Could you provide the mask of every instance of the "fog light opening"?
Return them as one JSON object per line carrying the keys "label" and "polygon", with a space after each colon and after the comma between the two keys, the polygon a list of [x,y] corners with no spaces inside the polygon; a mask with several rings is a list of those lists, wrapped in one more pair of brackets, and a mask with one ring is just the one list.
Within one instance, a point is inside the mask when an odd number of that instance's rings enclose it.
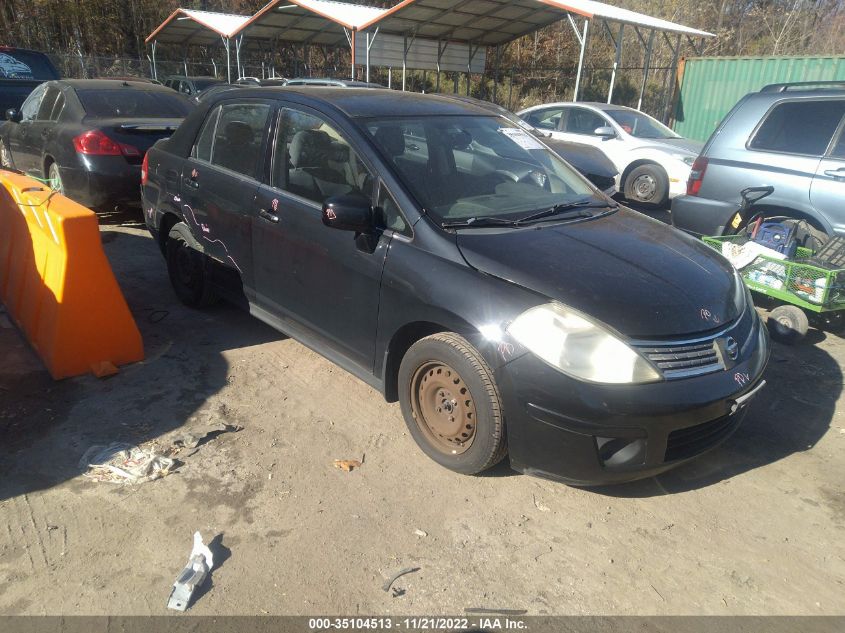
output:
{"label": "fog light opening", "polygon": [[617,467],[639,465],[644,463],[646,455],[646,440],[642,438],[610,438],[596,437],[596,441],[599,459],[605,467]]}

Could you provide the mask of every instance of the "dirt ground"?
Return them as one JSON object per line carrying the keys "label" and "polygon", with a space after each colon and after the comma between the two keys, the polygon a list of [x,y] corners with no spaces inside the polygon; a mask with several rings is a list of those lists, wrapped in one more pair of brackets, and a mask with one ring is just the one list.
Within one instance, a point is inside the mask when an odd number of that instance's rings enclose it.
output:
{"label": "dirt ground", "polygon": [[[844,614],[845,608],[845,419],[842,394],[845,341],[816,332],[800,347],[775,346],[764,393],[755,401],[742,428],[720,448],[666,475],[615,488],[584,490],[521,475],[502,465],[487,477],[463,477],[437,466],[417,449],[405,429],[398,406],[384,403],[375,391],[307,349],[228,305],[197,313],[179,305],[170,289],[162,257],[141,226],[125,226],[119,217],[104,220],[102,241],[145,340],[147,359],[104,381],[89,376],[53,383],[21,336],[0,316],[0,614],[164,614],[171,585],[186,561],[196,529],[214,543],[216,569],[190,614],[463,614],[466,608],[526,609],[529,614]],[[186,431],[202,434],[222,422],[243,427],[176,455],[182,464],[166,478],[133,487],[97,482],[83,476],[77,461],[90,446],[118,441],[151,442],[165,448]],[[405,566],[420,568],[394,583],[405,593],[397,597],[382,590],[384,579]],[[363,467],[346,473],[331,466],[334,459],[363,459]]]}

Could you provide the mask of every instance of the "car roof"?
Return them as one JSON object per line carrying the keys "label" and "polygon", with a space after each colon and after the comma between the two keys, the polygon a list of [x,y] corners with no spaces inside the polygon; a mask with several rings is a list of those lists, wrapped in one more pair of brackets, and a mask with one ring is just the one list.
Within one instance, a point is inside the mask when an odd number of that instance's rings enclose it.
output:
{"label": "car roof", "polygon": [[617,110],[627,110],[635,112],[639,112],[638,110],[625,106],[600,102],[593,102],[579,101],[577,102],[558,102],[541,104],[527,108],[522,111],[551,107],[576,107],[585,106],[604,111]]}
{"label": "car roof", "polygon": [[164,78],[166,80],[186,80],[190,81],[199,80],[205,81],[210,80],[219,81],[223,82],[224,80],[211,76],[193,76],[175,75],[171,75]]}
{"label": "car roof", "polygon": [[76,90],[83,89],[116,90],[130,88],[142,88],[147,91],[166,91],[173,92],[170,88],[144,80],[132,81],[120,79],[61,79],[56,81],[61,84],[68,86]]}
{"label": "car roof", "polygon": [[385,89],[377,90],[366,88],[350,88],[311,86],[258,87],[245,87],[236,93],[223,92],[213,97],[213,102],[236,98],[244,98],[248,92],[251,97],[278,98],[285,97],[306,105],[310,104],[337,109],[350,118],[375,117],[395,117],[429,115],[473,115],[492,116],[489,109],[473,104],[439,96]]}

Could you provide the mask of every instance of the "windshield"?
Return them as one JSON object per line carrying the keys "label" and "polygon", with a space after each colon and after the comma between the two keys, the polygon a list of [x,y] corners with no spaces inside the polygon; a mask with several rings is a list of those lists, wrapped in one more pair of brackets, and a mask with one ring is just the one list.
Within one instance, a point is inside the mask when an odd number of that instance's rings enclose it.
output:
{"label": "windshield", "polygon": [[93,89],[77,90],[77,94],[87,115],[96,118],[184,118],[192,108],[191,103],[185,96],[165,90],[147,91],[141,89],[119,89],[95,90]]}
{"label": "windshield", "polygon": [[666,139],[679,137],[673,131],[648,115],[631,110],[612,110],[604,110],[625,132],[637,138]]}
{"label": "windshield", "polygon": [[518,219],[538,210],[580,201],[597,195],[587,181],[527,132],[504,118],[492,116],[427,116],[429,117],[372,119],[365,121],[367,131],[422,207],[440,223],[483,218]]}

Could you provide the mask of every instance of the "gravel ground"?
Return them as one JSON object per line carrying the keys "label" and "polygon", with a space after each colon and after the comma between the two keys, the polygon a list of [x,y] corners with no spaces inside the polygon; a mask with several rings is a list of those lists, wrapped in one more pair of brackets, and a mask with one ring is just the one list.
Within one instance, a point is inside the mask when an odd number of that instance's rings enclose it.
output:
{"label": "gravel ground", "polygon": [[[504,464],[482,478],[455,475],[425,458],[406,433],[398,405],[384,403],[375,391],[299,344],[228,305],[197,313],[179,305],[169,287],[163,260],[147,233],[121,216],[103,219],[104,245],[144,337],[147,359],[104,381],[87,376],[53,383],[20,335],[0,316],[0,509],[0,614],[165,614],[171,584],[186,561],[196,529],[214,543],[216,569],[190,612],[196,614],[459,614],[472,607],[526,609],[531,614],[845,614],[845,421],[842,390],[843,339],[815,332],[799,347],[775,346],[765,391],[753,404],[744,424],[727,444],[689,464],[657,478],[613,488],[584,490],[516,474]],[[187,432],[202,436],[225,423],[243,429],[211,435],[196,449],[183,449],[175,456],[182,463],[167,477],[134,487],[84,478],[77,462],[89,446],[117,441],[152,443],[164,450]],[[396,597],[382,590],[384,579],[406,566],[420,568],[394,583],[404,593]],[[332,467],[333,459],[359,459],[364,465],[348,473]]]}

